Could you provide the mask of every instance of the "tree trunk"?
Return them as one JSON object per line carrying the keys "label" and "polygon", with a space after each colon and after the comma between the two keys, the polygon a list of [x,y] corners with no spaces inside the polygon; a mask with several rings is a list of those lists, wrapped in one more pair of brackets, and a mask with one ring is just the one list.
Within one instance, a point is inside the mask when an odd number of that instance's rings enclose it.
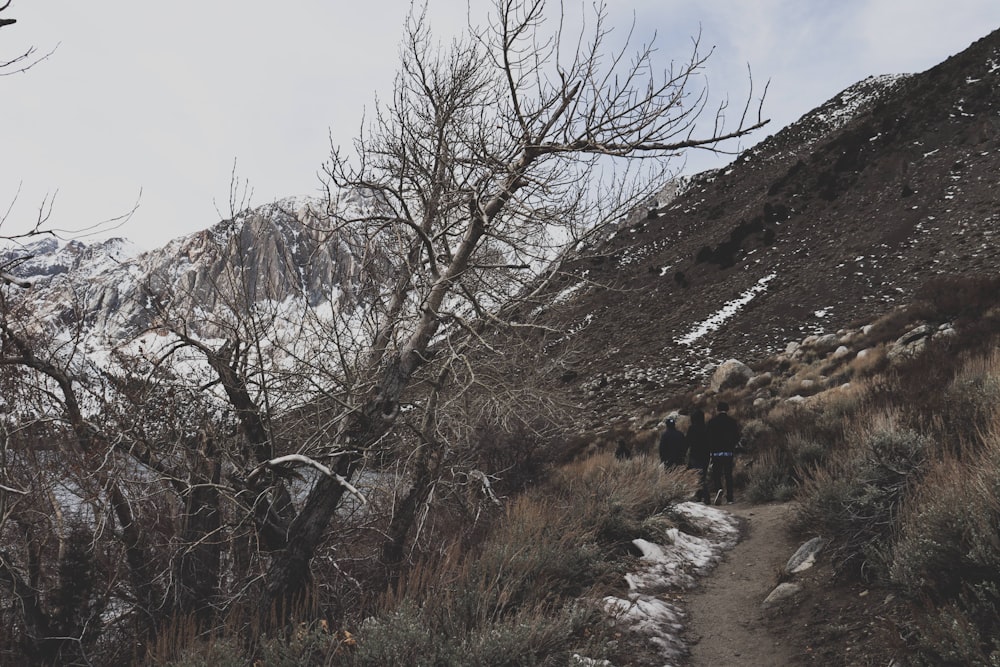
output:
{"label": "tree trunk", "polygon": [[185,548],[178,563],[177,603],[178,611],[185,615],[193,615],[199,630],[212,620],[212,609],[218,595],[222,544],[219,532],[221,525],[219,487],[221,467],[212,438],[202,432],[200,451],[196,454],[200,459],[193,485],[188,492],[181,536]]}

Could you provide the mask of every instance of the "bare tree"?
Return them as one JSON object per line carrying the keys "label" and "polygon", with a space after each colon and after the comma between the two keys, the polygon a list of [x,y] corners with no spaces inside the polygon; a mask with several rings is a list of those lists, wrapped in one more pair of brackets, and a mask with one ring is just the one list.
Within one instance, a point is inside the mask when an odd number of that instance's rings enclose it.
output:
{"label": "bare tree", "polygon": [[[421,533],[433,497],[475,489],[470,515],[492,502],[492,477],[481,469],[482,424],[543,432],[556,418],[533,420],[525,415],[559,411],[511,374],[513,362],[540,371],[547,362],[525,345],[515,357],[490,346],[496,335],[531,324],[511,315],[558,276],[558,253],[643,203],[670,177],[670,160],[688,149],[723,150],[721,142],[743,136],[767,122],[750,116],[750,98],[732,128],[723,126],[725,108],[719,108],[699,135],[707,98],[698,84],[704,60],[697,47],[684,63],[658,67],[653,44],[610,49],[605,7],[597,5],[591,30],[570,36],[542,0],[495,0],[489,28],[473,28],[446,48],[434,40],[424,13],[415,10],[407,23],[394,95],[374,116],[349,154],[335,147],[324,171],[328,197],[325,208],[303,214],[319,253],[339,248],[349,268],[321,307],[298,285],[305,306],[291,315],[275,305],[285,292],[252,271],[268,219],[251,221],[231,242],[232,262],[208,284],[190,284],[190,304],[210,296],[216,306],[210,342],[189,326],[194,318],[167,295],[185,290],[154,277],[148,288],[155,326],[171,334],[163,349],[123,360],[121,376],[105,375],[89,414],[79,395],[87,390],[80,375],[24,332],[19,318],[0,302],[0,368],[17,368],[33,380],[33,395],[59,414],[64,436],[92,477],[128,574],[132,617],[143,619],[142,636],[149,638],[172,613],[206,618],[250,591],[262,590],[259,609],[284,613],[307,593],[316,555],[333,539],[331,525],[349,497],[362,497],[355,485],[360,472],[374,461],[397,460],[408,485],[400,489],[377,550],[389,570],[399,565]],[[6,556],[0,562],[0,584],[21,600],[35,636],[51,635],[52,617],[21,572]],[[212,377],[187,380],[170,375],[168,360],[183,352],[199,355]],[[0,511],[18,501],[31,479],[2,479]],[[132,485],[107,462],[132,461],[149,475]],[[291,478],[311,479],[309,488],[296,496],[289,488]],[[22,563],[32,563],[32,540],[22,540]],[[16,283],[10,270],[0,290]],[[281,266],[266,272],[284,281]]]}
{"label": "bare tree", "polygon": [[[0,60],[0,76],[4,76],[21,73],[26,71],[42,60],[47,58],[55,51],[51,51],[41,56],[36,56],[36,49],[32,47],[25,52],[6,61]],[[0,29],[16,23],[16,19],[7,17],[4,13],[9,7],[13,0],[9,0],[0,7]]]}
{"label": "bare tree", "polygon": [[[468,328],[472,318],[491,319],[504,299],[516,296],[522,286],[544,278],[544,268],[555,243],[575,240],[578,235],[617,218],[650,196],[667,175],[665,160],[693,148],[717,149],[722,141],[740,137],[767,123],[747,116],[749,100],[735,128],[724,128],[722,108],[705,136],[697,134],[706,96],[694,86],[705,59],[696,48],[688,61],[659,70],[652,45],[607,52],[606,7],[597,5],[592,31],[567,38],[556,15],[556,29],[549,29],[543,0],[495,0],[489,28],[474,28],[446,49],[434,41],[424,13],[415,12],[407,24],[394,96],[355,143],[353,158],[335,147],[325,170],[331,195],[330,215],[340,227],[360,230],[368,239],[365,246],[393,259],[393,280],[381,295],[378,319],[349,391],[344,396],[335,440],[345,453],[337,459],[334,476],[319,477],[288,529],[288,543],[268,572],[266,601],[300,593],[329,522],[365,452],[389,434],[400,413],[401,400],[444,327]],[[339,199],[346,192],[365,192],[365,205],[348,217]]]}

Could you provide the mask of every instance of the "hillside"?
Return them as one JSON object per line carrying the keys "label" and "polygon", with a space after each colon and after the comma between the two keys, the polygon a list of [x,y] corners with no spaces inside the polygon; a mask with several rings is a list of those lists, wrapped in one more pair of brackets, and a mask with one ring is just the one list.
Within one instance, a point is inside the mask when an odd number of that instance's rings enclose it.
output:
{"label": "hillside", "polygon": [[728,357],[751,363],[783,350],[787,343],[812,333],[828,333],[871,320],[912,297],[927,279],[935,274],[993,273],[1000,269],[999,214],[995,202],[1000,170],[1000,32],[994,32],[931,70],[907,77],[872,77],[849,88],[798,121],[742,155],[724,171],[699,175],[673,200],[626,218],[604,243],[590,247],[568,265],[561,289],[573,293],[556,318],[537,320],[576,331],[568,345],[579,351],[577,362],[563,375],[575,398],[590,411],[589,426],[630,418],[665,393],[687,387]]}

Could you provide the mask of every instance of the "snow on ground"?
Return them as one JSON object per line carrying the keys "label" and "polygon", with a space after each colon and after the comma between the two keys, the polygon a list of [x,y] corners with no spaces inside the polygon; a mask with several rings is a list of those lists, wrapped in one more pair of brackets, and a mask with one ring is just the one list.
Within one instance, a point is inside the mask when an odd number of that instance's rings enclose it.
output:
{"label": "snow on ground", "polygon": [[709,333],[717,329],[727,320],[737,313],[755,297],[766,290],[767,284],[776,277],[777,273],[771,273],[761,279],[747,290],[738,298],[729,302],[702,322],[697,325],[687,334],[675,341],[680,344],[689,345]]}
{"label": "snow on ground", "polygon": [[[731,514],[700,503],[684,502],[672,508],[671,512],[681,518],[684,524],[694,526],[702,536],[690,535],[672,527],[667,531],[665,544],[657,544],[639,538],[632,542],[641,551],[640,569],[625,576],[630,590],[626,597],[606,596],[603,601],[605,609],[621,623],[655,647],[668,664],[677,664],[687,651],[680,636],[683,630],[684,612],[675,604],[661,597],[664,592],[692,587],[697,577],[702,576],[717,564],[725,552],[736,544],[739,533],[736,520]],[[580,664],[598,664],[613,667],[609,662],[589,663],[579,657]]]}

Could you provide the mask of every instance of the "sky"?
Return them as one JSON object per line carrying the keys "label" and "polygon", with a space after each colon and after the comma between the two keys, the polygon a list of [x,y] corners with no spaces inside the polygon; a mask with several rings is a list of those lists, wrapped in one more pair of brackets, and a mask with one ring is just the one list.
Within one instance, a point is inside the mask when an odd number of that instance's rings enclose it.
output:
{"label": "sky", "polygon": [[[33,48],[40,61],[27,71],[0,77],[0,236],[22,233],[42,215],[69,238],[97,225],[96,239],[122,235],[146,250],[210,226],[228,216],[234,174],[239,198],[257,206],[288,196],[319,194],[321,168],[334,144],[349,149],[367,113],[391,93],[409,0],[375,0],[347,5],[329,0],[292,0],[282,3],[253,0],[175,0],[167,4],[123,0],[13,0],[3,15],[18,22],[0,29],[0,63]],[[608,20],[619,39],[634,25],[634,39],[639,43],[654,38],[663,67],[690,57],[693,37],[700,34],[700,51],[711,54],[704,72],[714,105],[726,98],[739,107],[750,93],[748,70],[752,73],[755,100],[769,83],[762,112],[772,123],[742,144],[745,148],[786,126],[853,83],[874,74],[920,73],[1000,27],[1000,2],[992,0],[842,0],[607,0]],[[471,16],[465,0],[428,0],[428,16],[436,36],[446,41],[485,16],[486,0],[475,0]],[[725,160],[699,152],[677,167],[688,173],[722,165]],[[575,16],[592,5],[591,0],[561,0],[567,14]],[[103,224],[135,209],[123,224]]]}

